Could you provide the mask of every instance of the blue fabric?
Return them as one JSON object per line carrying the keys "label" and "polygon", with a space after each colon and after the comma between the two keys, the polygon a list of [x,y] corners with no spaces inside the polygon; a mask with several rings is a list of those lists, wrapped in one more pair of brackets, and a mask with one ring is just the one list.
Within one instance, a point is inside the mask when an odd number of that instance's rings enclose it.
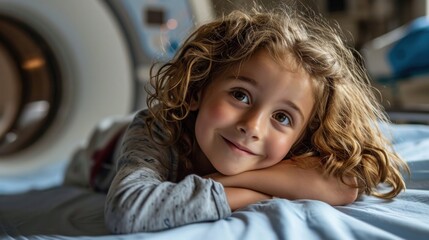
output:
{"label": "blue fabric", "polygon": [[10,176],[0,176],[0,194],[13,194],[25,192],[32,190],[44,189],[60,185],[62,184],[65,172],[68,162],[64,160],[62,160],[55,163],[44,166],[18,175]]}
{"label": "blue fabric", "polygon": [[394,77],[398,78],[421,74],[429,72],[429,18],[425,17],[420,17],[412,22],[408,27],[404,35],[390,50],[387,57],[392,68]]}
{"label": "blue fabric", "polygon": [[[120,235],[120,239],[177,239],[200,240],[223,239],[227,240],[244,239],[248,240],[293,239],[409,239],[426,239],[429,235],[429,191],[411,189],[401,194],[395,200],[387,201],[371,197],[363,197],[351,205],[342,207],[333,207],[320,201],[308,200],[292,201],[281,199],[275,199],[254,204],[233,213],[231,217],[222,220],[188,225],[161,232]],[[81,188],[67,187],[59,187],[51,189],[18,195],[11,195],[0,198],[0,236],[8,236],[12,238],[21,237],[48,239],[118,239],[119,236],[109,234],[104,226],[102,204],[105,198],[103,194],[94,193]]]}
{"label": "blue fabric", "polygon": [[[309,200],[291,201],[283,199],[273,199],[248,206],[233,213],[231,217],[218,221],[193,224],[165,231],[152,233],[139,233],[116,236],[108,233],[104,225],[103,206],[105,195],[93,192],[83,188],[67,186],[50,187],[46,189],[15,194],[0,195],[0,239],[25,237],[29,239],[147,239],[170,239],[205,240],[218,239],[233,240],[244,239],[248,240],[293,239],[407,239],[428,239],[429,231],[429,126],[419,125],[389,125],[384,128],[386,132],[391,130],[395,149],[410,163],[412,174],[407,183],[412,189],[407,190],[394,199],[388,201],[364,195],[354,203],[347,206],[334,207],[319,201]],[[46,182],[51,176],[55,183],[56,174],[47,172],[48,167],[39,178]],[[28,185],[35,186],[29,177],[20,179],[20,185],[27,181]],[[53,166],[50,171],[56,171]],[[13,184],[16,178],[8,184]],[[6,179],[2,178],[3,185]]]}

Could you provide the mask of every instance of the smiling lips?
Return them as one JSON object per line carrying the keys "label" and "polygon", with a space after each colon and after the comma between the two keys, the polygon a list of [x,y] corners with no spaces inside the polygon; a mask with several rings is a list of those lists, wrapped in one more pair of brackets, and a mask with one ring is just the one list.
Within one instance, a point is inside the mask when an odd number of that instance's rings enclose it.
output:
{"label": "smiling lips", "polygon": [[224,140],[233,150],[238,151],[243,154],[243,153],[249,155],[258,155],[254,153],[250,150],[245,147],[231,141],[223,137]]}

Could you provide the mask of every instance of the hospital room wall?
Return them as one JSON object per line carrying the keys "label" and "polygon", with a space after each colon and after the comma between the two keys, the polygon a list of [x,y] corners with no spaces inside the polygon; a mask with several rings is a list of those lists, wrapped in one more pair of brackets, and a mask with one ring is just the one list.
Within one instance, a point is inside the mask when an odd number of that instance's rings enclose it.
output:
{"label": "hospital room wall", "polygon": [[[337,22],[344,32],[350,46],[360,51],[366,44],[383,35],[411,22],[415,19],[421,16],[429,16],[429,0],[303,0],[299,1],[295,0],[258,0],[265,8],[272,8],[282,4],[295,4],[299,2],[313,10],[321,13],[326,17],[334,22]],[[379,83],[377,77],[370,74],[376,93],[381,92],[380,101],[388,111],[418,112],[424,114],[425,123],[429,123],[429,74],[413,78],[400,81],[394,84]],[[244,0],[212,0],[215,10],[216,15],[220,16],[233,10],[239,8],[252,8],[252,1]]]}
{"label": "hospital room wall", "polygon": [[[321,13],[327,18],[338,22],[343,30],[351,34],[353,38],[350,43],[359,49],[364,43],[390,31],[420,16],[429,15],[429,0],[299,0],[256,0],[266,8],[273,8],[282,4],[292,4],[301,3],[309,8]],[[215,14],[219,16],[223,14],[239,8],[251,8],[253,5],[252,1],[246,0],[212,0],[215,10]]]}

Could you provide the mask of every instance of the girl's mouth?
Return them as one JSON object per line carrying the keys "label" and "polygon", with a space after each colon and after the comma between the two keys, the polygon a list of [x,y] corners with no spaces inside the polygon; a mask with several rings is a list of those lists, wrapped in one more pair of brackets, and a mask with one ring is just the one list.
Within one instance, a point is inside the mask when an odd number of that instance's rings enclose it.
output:
{"label": "girl's mouth", "polygon": [[252,155],[257,155],[247,148],[237,143],[235,143],[223,137],[222,137],[227,144],[232,150],[241,154]]}

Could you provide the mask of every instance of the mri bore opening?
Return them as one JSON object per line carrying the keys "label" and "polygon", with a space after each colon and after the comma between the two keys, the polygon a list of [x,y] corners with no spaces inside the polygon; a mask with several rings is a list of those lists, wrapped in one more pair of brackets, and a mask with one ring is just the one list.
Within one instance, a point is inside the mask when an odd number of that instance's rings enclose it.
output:
{"label": "mri bore opening", "polygon": [[12,154],[30,146],[42,136],[52,123],[56,115],[61,104],[61,78],[58,64],[53,53],[46,42],[37,32],[18,20],[4,16],[0,16],[0,135],[0,156]]}

